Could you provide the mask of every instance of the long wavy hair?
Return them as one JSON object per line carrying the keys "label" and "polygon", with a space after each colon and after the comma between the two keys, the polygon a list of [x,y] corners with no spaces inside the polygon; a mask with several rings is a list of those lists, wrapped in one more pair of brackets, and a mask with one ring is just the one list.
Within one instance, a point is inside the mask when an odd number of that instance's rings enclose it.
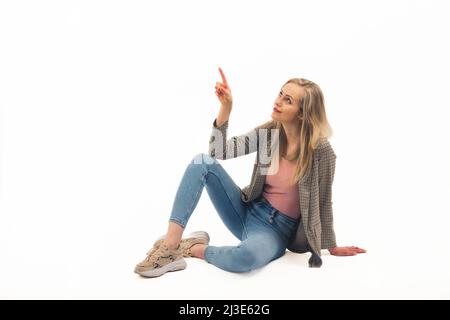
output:
{"label": "long wavy hair", "polygon": [[[291,184],[298,183],[307,173],[311,166],[315,149],[319,146],[321,140],[330,138],[333,133],[332,129],[327,119],[324,102],[324,97],[321,89],[317,84],[309,80],[301,78],[291,78],[283,86],[289,83],[294,83],[303,88],[305,93],[303,98],[299,102],[298,107],[298,114],[302,119],[298,118],[299,124],[301,128],[299,139],[299,147],[291,160],[297,160],[294,174],[290,180]],[[287,152],[287,140],[285,131],[280,121],[271,120],[258,127],[263,128],[274,128],[279,129],[279,156],[285,156]]]}

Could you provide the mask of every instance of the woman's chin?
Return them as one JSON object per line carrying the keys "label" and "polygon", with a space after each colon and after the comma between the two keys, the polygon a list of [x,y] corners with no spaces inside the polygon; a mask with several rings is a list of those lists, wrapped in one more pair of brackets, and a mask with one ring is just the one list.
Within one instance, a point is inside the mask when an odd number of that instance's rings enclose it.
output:
{"label": "woman's chin", "polygon": [[275,120],[276,119],[278,119],[278,116],[276,112],[274,110],[271,114],[271,118]]}

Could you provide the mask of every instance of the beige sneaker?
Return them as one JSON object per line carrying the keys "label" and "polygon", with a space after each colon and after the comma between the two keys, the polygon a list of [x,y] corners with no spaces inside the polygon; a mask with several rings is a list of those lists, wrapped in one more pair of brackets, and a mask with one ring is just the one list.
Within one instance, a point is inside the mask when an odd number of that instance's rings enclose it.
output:
{"label": "beige sneaker", "polygon": [[[208,245],[210,240],[210,238],[207,232],[203,231],[197,231],[191,233],[181,240],[180,247],[183,254],[183,257],[192,257],[190,250],[191,247],[196,244],[203,244]],[[161,236],[154,244],[154,246],[152,250],[157,250],[160,244],[162,243],[165,236]]]}
{"label": "beige sneaker", "polygon": [[183,257],[181,246],[174,250],[170,250],[165,244],[162,239],[155,242],[154,247],[147,253],[147,257],[141,262],[136,265],[134,272],[144,277],[158,277],[162,275],[167,272],[182,270],[186,268],[186,263]]}
{"label": "beige sneaker", "polygon": [[207,232],[203,231],[198,231],[190,234],[185,238],[182,239],[181,242],[180,246],[182,251],[183,257],[193,257],[190,250],[193,245],[197,244],[201,244],[208,245],[210,240],[210,238]]}

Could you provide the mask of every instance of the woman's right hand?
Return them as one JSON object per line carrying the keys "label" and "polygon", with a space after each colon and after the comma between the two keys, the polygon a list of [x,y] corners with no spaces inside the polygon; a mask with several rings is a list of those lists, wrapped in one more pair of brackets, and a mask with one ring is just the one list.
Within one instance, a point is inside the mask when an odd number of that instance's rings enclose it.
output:
{"label": "woman's right hand", "polygon": [[219,71],[221,75],[222,81],[223,82],[216,82],[215,91],[215,93],[219,100],[222,106],[223,107],[230,111],[231,111],[232,105],[232,96],[231,91],[225,76],[221,68],[219,66]]}

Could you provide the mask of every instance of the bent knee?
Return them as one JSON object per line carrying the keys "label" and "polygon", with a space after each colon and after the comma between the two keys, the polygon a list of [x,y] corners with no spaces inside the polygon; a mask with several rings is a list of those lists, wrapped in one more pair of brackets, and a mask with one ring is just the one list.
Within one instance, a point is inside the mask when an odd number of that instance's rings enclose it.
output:
{"label": "bent knee", "polygon": [[233,253],[233,260],[232,262],[233,266],[232,271],[237,273],[248,272],[256,268],[258,259],[256,257],[255,253],[248,249],[249,248],[241,247],[236,247]]}
{"label": "bent knee", "polygon": [[205,153],[200,153],[196,155],[192,158],[191,164],[195,164],[210,165],[217,162],[217,160]]}
{"label": "bent knee", "polygon": [[264,250],[260,251],[252,249],[245,247],[237,247],[234,256],[234,261],[233,265],[235,269],[234,273],[235,272],[248,272],[252,270],[260,268],[266,265],[272,261],[277,259],[284,255],[286,250],[278,250],[275,252],[270,253],[270,250]]}

